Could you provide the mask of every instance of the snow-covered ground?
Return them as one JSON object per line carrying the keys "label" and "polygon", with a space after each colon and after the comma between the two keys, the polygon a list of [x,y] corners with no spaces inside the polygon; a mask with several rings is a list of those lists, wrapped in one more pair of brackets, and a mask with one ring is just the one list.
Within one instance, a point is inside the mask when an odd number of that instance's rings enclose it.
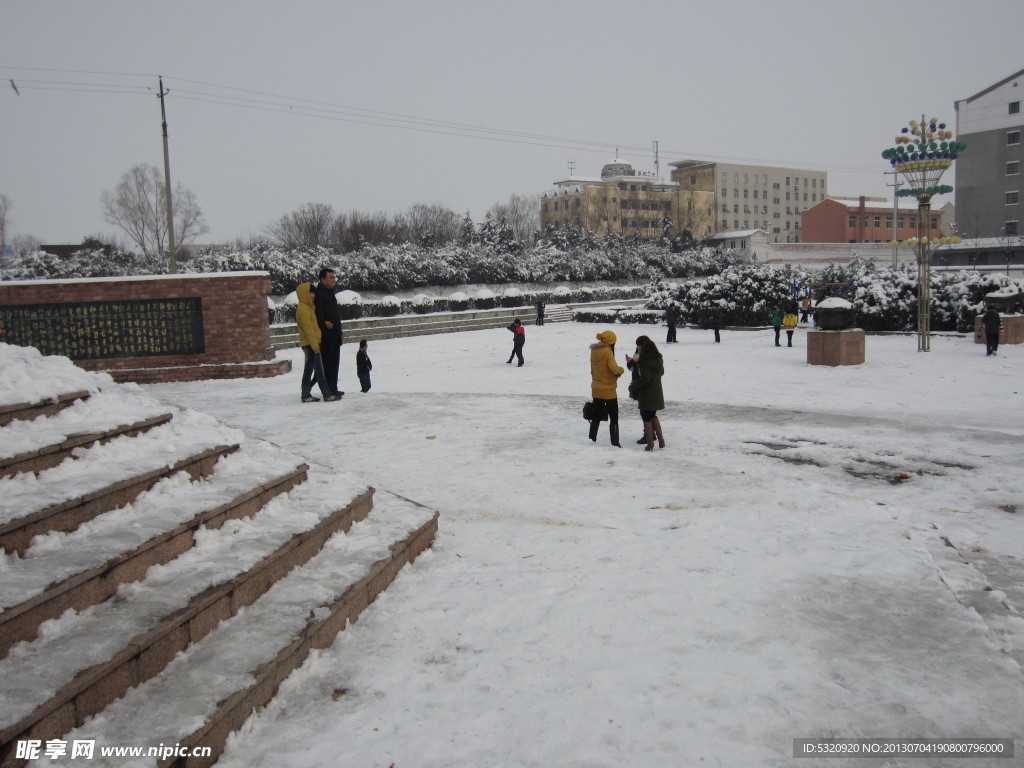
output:
{"label": "snow-covered ground", "polygon": [[[355,344],[344,346],[341,403],[299,403],[299,351],[288,351],[296,370],[276,378],[144,386],[161,400],[196,409],[345,474],[350,481],[393,491],[441,511],[439,538],[352,627],[287,680],[276,700],[235,735],[219,764],[231,768],[386,766],[768,766],[817,764],[792,758],[793,739],[818,737],[1023,737],[1024,677],[1008,651],[1024,651],[1024,619],[1012,613],[999,621],[960,602],[987,583],[982,568],[957,563],[944,539],[964,551],[985,552],[1024,582],[1024,497],[1022,493],[1024,348],[1005,346],[992,358],[968,337],[934,337],[930,353],[918,353],[914,336],[868,337],[865,365],[836,368],[806,365],[802,327],[793,348],[774,348],[771,331],[728,331],[716,346],[709,331],[680,330],[678,345],[659,344],[666,358],[664,430],[669,447],[646,454],[634,441],[641,435],[640,418],[619,384],[623,448],[610,447],[604,426],[595,445],[588,440],[580,408],[589,395],[589,345],[602,326],[563,324],[527,328],[526,367],[505,366],[511,339],[504,329],[370,342],[374,389],[361,395],[354,371]],[[660,326],[615,326],[619,361],[642,332],[663,340]],[[843,765],[961,765],[962,760],[890,760],[842,760]],[[971,766],[1021,764],[1012,760],[970,760]]]}

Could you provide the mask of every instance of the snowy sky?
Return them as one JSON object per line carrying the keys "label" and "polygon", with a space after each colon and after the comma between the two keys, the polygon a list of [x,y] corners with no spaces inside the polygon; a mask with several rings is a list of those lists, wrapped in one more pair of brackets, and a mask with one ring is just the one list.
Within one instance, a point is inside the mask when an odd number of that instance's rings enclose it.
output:
{"label": "snowy sky", "polygon": [[843,6],[799,0],[686,3],[645,0],[626,5],[601,0],[509,3],[395,0],[387,3],[180,0],[171,6],[147,1],[47,2],[0,0],[6,34],[0,65],[1,192],[12,200],[7,234],[35,236],[47,243],[78,242],[86,235],[116,232],[101,218],[100,197],[135,163],[163,164],[156,76],[165,76],[173,179],[195,192],[216,243],[259,234],[274,220],[307,202],[329,203],[339,211],[401,211],[416,203],[440,203],[479,220],[493,203],[549,189],[574,160],[577,175],[594,175],[617,152],[642,170],[654,170],[651,143],[659,141],[662,176],[668,176],[668,162],[689,157],[827,169],[833,194],[885,194],[883,150],[907,120],[926,114],[955,123],[953,104],[1020,70],[1019,36],[1024,24],[1024,5],[1006,0],[978,0],[966,14],[961,2],[936,0],[925,5],[867,0]]}

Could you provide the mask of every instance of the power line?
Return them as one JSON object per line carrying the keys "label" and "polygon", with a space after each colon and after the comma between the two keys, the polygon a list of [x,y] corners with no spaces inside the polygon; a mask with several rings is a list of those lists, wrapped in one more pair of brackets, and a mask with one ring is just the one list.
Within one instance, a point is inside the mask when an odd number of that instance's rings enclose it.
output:
{"label": "power line", "polygon": [[[437,119],[290,96],[184,78],[167,77],[167,83],[179,82],[215,89],[226,93],[214,93],[187,88],[169,89],[169,95],[185,100],[245,109],[419,132],[550,148],[571,149],[596,153],[618,150],[630,157],[647,159],[651,148],[506,129]],[[769,161],[764,159],[670,149],[662,149],[660,154],[665,154],[747,164],[795,166],[852,173],[880,173],[879,167],[802,161]],[[127,95],[152,94],[152,87],[140,85],[35,79],[23,80],[19,78],[19,86],[24,83],[27,90],[122,94]],[[111,77],[154,78],[159,76],[133,73],[34,67],[0,67],[0,71],[6,69]]]}

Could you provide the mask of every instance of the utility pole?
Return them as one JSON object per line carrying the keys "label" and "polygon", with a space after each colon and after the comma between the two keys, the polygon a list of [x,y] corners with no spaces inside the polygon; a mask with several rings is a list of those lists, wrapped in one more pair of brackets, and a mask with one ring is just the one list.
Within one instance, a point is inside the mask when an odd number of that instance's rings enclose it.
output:
{"label": "utility pole", "polygon": [[165,182],[166,215],[167,221],[169,256],[169,271],[172,275],[177,272],[176,253],[173,219],[173,207],[170,176],[168,136],[164,97],[166,93],[162,84],[162,76],[159,76],[159,96],[161,109]]}
{"label": "utility pole", "polygon": [[898,225],[898,202],[899,198],[897,193],[902,184],[899,178],[899,171],[884,172],[885,176],[893,175],[894,179],[892,184],[886,183],[886,186],[890,186],[894,188],[894,200],[892,226],[893,251],[892,266],[895,269],[898,263],[898,244],[899,240],[897,235]]}

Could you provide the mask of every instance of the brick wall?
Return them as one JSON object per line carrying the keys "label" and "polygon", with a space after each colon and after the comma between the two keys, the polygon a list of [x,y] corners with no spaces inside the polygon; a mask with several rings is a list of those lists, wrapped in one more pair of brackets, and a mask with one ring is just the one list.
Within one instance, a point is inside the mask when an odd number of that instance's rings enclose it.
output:
{"label": "brick wall", "polygon": [[7,306],[105,301],[114,302],[140,299],[199,298],[201,302],[205,352],[197,354],[159,355],[140,357],[115,357],[75,360],[76,364],[87,370],[106,371],[121,381],[178,381],[211,378],[269,376],[290,371],[289,361],[275,361],[270,336],[267,296],[271,288],[270,277],[265,271],[152,277],[83,279],[71,281],[0,281],[0,305]]}

